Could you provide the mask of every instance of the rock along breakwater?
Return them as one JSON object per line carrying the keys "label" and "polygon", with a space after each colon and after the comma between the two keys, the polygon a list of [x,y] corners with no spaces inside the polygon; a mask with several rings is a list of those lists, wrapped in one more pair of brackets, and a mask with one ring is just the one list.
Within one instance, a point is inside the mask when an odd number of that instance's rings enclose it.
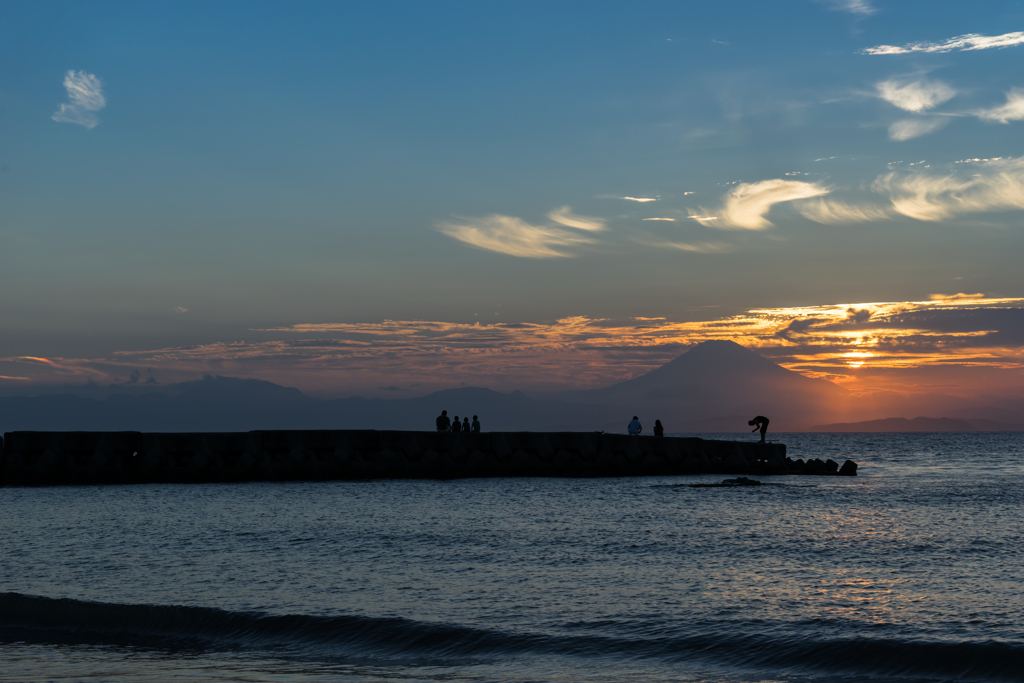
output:
{"label": "rock along breakwater", "polygon": [[857,464],[788,459],[784,444],[578,432],[519,432],[453,433],[361,430],[297,430],[224,433],[55,432],[16,431],[4,434],[0,481],[4,485],[47,485],[380,479],[385,478],[548,477],[606,477],[697,474],[813,475],[856,475]]}

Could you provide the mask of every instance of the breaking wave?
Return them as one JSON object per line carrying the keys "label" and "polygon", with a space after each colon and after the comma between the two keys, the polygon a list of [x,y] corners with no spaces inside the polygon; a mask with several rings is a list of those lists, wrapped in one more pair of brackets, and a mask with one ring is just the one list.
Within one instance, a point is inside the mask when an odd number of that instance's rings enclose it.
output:
{"label": "breaking wave", "polygon": [[263,650],[294,656],[353,659],[439,661],[458,663],[532,656],[601,657],[620,659],[654,659],[666,662],[696,661],[792,671],[809,671],[887,678],[935,678],[974,681],[1018,680],[1024,668],[1024,645],[998,642],[960,643],[874,638],[819,639],[764,635],[764,627],[737,632],[736,624],[681,634],[657,628],[643,635],[615,633],[614,624],[577,624],[560,634],[521,633],[404,619],[355,616],[274,615],[255,612],[237,612],[201,607],[102,603],[0,592],[0,642],[97,643],[119,646],[216,650]]}

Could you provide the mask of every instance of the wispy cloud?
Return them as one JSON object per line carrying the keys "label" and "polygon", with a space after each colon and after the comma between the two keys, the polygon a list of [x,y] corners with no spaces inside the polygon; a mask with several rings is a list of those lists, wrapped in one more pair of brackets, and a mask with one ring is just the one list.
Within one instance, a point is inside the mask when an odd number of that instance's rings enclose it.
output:
{"label": "wispy cloud", "polygon": [[100,123],[94,112],[101,110],[107,105],[102,88],[102,81],[93,74],[82,71],[70,70],[66,72],[63,84],[66,89],[70,102],[60,104],[59,108],[51,117],[54,121],[78,124],[91,129]]}
{"label": "wispy cloud", "polygon": [[648,218],[643,218],[642,221],[670,221],[674,222],[678,219],[667,217],[650,217]]}
{"label": "wispy cloud", "polygon": [[702,208],[700,212],[690,211],[690,218],[715,227],[754,230],[762,230],[773,226],[766,216],[775,204],[816,197],[827,194],[829,189],[817,183],[779,179],[771,179],[753,183],[742,183],[731,189],[723,198],[723,206],[712,213]]}
{"label": "wispy cloud", "polygon": [[896,79],[889,79],[876,84],[876,89],[879,97],[901,109],[918,113],[928,110],[951,99],[956,96],[957,91],[944,82],[922,79],[911,81]]}
{"label": "wispy cloud", "polygon": [[658,201],[658,197],[638,197],[624,196],[619,199],[643,203]]}
{"label": "wispy cloud", "polygon": [[[878,177],[872,185],[873,189],[888,196],[896,212],[919,220],[936,221],[968,213],[1014,209],[1024,209],[1024,157],[976,162],[956,173],[938,174],[924,171],[892,172]],[[970,175],[965,177],[967,171],[971,171]]]}
{"label": "wispy cloud", "polygon": [[553,222],[569,227],[587,231],[601,231],[606,229],[606,222],[602,219],[598,218],[581,216],[574,214],[569,206],[564,206],[548,213],[547,216]]}
{"label": "wispy cloud", "polygon": [[877,11],[873,6],[869,0],[816,0],[827,5],[834,10],[848,12],[855,15],[866,16],[873,14]]}
{"label": "wispy cloud", "polygon": [[992,109],[979,111],[975,114],[983,120],[992,121],[1005,124],[1011,121],[1024,120],[1024,89],[1018,88],[1014,88],[1006,93],[1007,100],[1004,105]]}
{"label": "wispy cloud", "polygon": [[979,34],[966,34],[940,42],[920,42],[910,43],[902,46],[880,45],[862,50],[862,54],[873,55],[885,55],[902,54],[922,52],[927,53],[938,53],[954,51],[970,51],[997,48],[1004,48],[1024,44],[1024,32],[1013,32],[995,36],[987,36]]}
{"label": "wispy cloud", "polygon": [[678,250],[693,253],[713,254],[733,251],[732,245],[724,243],[713,243],[709,242],[693,243],[686,243],[670,241],[648,243],[648,246],[659,248]]}
{"label": "wispy cloud", "polygon": [[16,360],[26,361],[34,363],[38,363],[48,365],[54,367],[59,367],[59,364],[52,360],[45,358],[41,357],[23,356],[19,356]]}
{"label": "wispy cloud", "polygon": [[875,221],[889,218],[893,215],[888,211],[873,204],[850,204],[828,199],[813,199],[796,203],[797,210],[808,219],[822,224],[840,224]]}
{"label": "wispy cloud", "polygon": [[[525,258],[562,258],[574,256],[565,248],[591,243],[593,239],[560,227],[531,224],[517,217],[493,214],[485,217],[466,219],[460,222],[442,222],[437,225],[438,230],[448,236],[478,248]],[[570,214],[559,214],[560,209],[552,213],[566,220],[574,220]],[[599,228],[589,227],[581,229],[590,231],[603,228],[603,222]]]}
{"label": "wispy cloud", "polygon": [[950,120],[946,117],[921,117],[923,118],[904,119],[897,121],[890,125],[888,130],[889,138],[896,141],[903,141],[919,137],[936,131],[944,127]]}
{"label": "wispy cloud", "polygon": [[891,219],[900,215],[923,221],[940,221],[959,215],[987,212],[1024,209],[1024,157],[1010,158],[972,159],[957,162],[945,172],[935,172],[926,166],[913,170],[897,170],[878,176],[871,185],[871,189],[888,200],[887,204],[859,203],[853,204],[827,199],[819,199],[797,202],[795,206],[802,215],[815,222],[840,224]]}

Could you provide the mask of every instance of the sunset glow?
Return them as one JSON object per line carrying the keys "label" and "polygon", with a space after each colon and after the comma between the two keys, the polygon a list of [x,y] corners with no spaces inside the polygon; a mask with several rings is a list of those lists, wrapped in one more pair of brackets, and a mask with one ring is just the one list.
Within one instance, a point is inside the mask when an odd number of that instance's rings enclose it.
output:
{"label": "sunset glow", "polygon": [[[0,361],[14,375],[34,369],[38,381],[123,381],[132,372],[145,371],[157,377],[193,378],[204,373],[232,374],[284,381],[315,392],[355,391],[374,395],[383,385],[414,393],[418,387],[451,385],[450,377],[472,376],[477,382],[500,389],[569,387],[594,388],[637,376],[673,359],[694,344],[714,339],[735,341],[792,370],[833,381],[860,394],[883,390],[928,391],[954,368],[1002,372],[1001,387],[1024,386],[1024,351],[999,331],[999,319],[1024,315],[1024,299],[958,295],[932,297],[921,301],[847,303],[789,308],[756,309],[725,318],[674,322],[663,318],[593,319],[580,316],[544,323],[454,323],[434,321],[385,321],[378,323],[313,323],[251,331],[272,339],[119,352],[102,359],[7,358]],[[912,386],[901,379],[908,370],[919,375]]]}
{"label": "sunset glow", "polygon": [[[929,22],[909,4],[811,0],[791,6],[670,4],[626,17],[614,9],[474,4],[433,8],[408,4],[400,22],[371,5],[259,5],[242,25],[227,4],[209,10],[195,44],[181,42],[195,27],[187,12],[83,8],[72,17],[36,4],[2,16],[0,50],[16,68],[0,90],[8,139],[0,151],[0,274],[0,394],[120,387],[154,389],[211,375],[257,378],[327,396],[414,397],[461,386],[537,392],[602,387],[649,372],[706,340],[733,340],[788,369],[837,384],[858,396],[1024,396],[1024,290],[1020,273],[1024,203],[1024,96],[1018,65],[1024,43],[1011,15],[992,8],[929,9]],[[148,36],[119,52],[104,36]],[[80,39],[46,41],[56,26]]]}

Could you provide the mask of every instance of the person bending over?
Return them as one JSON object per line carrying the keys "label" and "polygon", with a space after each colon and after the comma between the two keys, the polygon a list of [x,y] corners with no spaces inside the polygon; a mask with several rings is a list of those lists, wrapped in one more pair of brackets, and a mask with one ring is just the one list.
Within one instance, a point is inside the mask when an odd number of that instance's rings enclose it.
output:
{"label": "person bending over", "polygon": [[765,443],[765,436],[769,423],[769,419],[764,416],[756,416],[753,420],[748,421],[748,425],[754,426],[752,432],[760,430],[760,443]]}

